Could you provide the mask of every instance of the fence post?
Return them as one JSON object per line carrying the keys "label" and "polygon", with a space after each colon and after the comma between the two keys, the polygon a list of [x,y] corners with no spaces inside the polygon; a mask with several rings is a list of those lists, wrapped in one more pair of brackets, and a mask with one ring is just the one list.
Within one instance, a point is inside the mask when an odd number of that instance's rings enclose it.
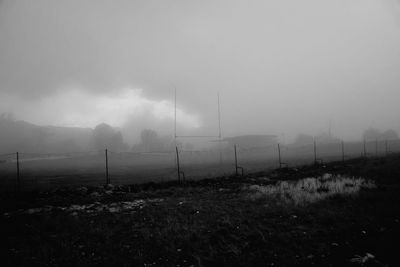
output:
{"label": "fence post", "polygon": [[278,153],[279,163],[279,167],[280,169],[282,165],[281,158],[280,145],[278,142]]}
{"label": "fence post", "polygon": [[317,162],[317,155],[316,146],[316,142],[314,138],[314,163],[316,166]]}
{"label": "fence post", "polygon": [[180,165],[179,158],[179,154],[177,146],[176,147],[176,158],[177,168],[178,182],[180,182]]}
{"label": "fence post", "polygon": [[388,142],[389,141],[385,140],[385,155],[388,156]]}
{"label": "fence post", "polygon": [[16,152],[16,163],[17,167],[16,165],[17,169],[17,191],[21,190],[20,189],[20,172],[19,157],[19,152]]}
{"label": "fence post", "polygon": [[107,186],[110,182],[109,177],[108,162],[108,151],[109,150],[105,149],[105,153],[106,167],[106,184]]}
{"label": "fence post", "polygon": [[365,158],[366,156],[366,141],[364,137],[363,144],[363,152]]}
{"label": "fence post", "polygon": [[238,175],[238,171],[237,158],[236,143],[234,146],[235,161],[235,171],[237,177]]}
{"label": "fence post", "polygon": [[344,146],[344,142],[342,139],[341,143],[342,157],[342,161],[344,164],[345,159]]}

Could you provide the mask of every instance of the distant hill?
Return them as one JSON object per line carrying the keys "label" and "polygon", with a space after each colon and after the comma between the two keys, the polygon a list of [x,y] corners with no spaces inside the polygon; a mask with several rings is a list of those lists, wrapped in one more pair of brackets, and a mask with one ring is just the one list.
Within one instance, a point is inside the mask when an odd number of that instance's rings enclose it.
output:
{"label": "distant hill", "polygon": [[28,122],[15,120],[2,116],[0,119],[0,153],[6,153],[18,151],[37,153],[60,153],[78,151],[86,151],[94,148],[93,139],[93,129],[88,128],[68,127],[44,126],[39,126]]}

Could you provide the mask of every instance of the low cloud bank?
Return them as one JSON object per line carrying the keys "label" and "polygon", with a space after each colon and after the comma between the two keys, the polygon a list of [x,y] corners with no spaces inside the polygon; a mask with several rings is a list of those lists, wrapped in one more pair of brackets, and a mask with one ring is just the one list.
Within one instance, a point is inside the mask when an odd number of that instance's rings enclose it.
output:
{"label": "low cloud bank", "polygon": [[[12,113],[16,119],[28,121],[34,124],[75,127],[92,128],[101,123],[106,123],[114,127],[121,128],[125,128],[130,130],[137,129],[137,133],[146,128],[151,127],[156,128],[162,126],[172,133],[174,117],[174,103],[169,100],[155,100],[147,98],[143,93],[141,89],[135,89],[125,88],[109,94],[92,94],[80,89],[74,89],[60,90],[53,94],[33,101],[29,99],[25,99],[4,93],[0,94],[0,104],[1,108],[0,113]],[[177,109],[177,123],[181,127],[189,129],[194,129],[201,126],[201,122],[199,116],[195,114],[191,114],[179,107]]]}

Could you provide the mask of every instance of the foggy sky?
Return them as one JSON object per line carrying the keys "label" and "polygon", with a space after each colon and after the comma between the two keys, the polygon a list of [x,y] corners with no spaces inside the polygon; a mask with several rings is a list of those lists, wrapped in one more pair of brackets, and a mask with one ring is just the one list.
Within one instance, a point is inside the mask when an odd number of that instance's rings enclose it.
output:
{"label": "foggy sky", "polygon": [[48,124],[92,127],[102,121],[117,127],[150,127],[173,134],[173,118],[174,86],[177,90],[179,131],[202,134],[217,134],[217,92],[221,95],[222,129],[224,135],[261,133],[291,136],[299,132],[317,134],[327,130],[330,121],[334,135],[345,138],[358,138],[363,130],[371,126],[383,129],[392,128],[400,132],[400,6],[397,0],[375,0],[231,1],[170,1],[86,1],[2,0],[0,4],[0,112],[13,112],[17,118],[40,124]]}

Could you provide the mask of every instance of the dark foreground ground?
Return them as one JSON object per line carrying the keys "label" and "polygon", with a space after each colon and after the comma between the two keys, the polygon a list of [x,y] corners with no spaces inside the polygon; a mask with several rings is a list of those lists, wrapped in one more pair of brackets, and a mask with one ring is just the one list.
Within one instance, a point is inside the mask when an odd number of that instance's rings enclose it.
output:
{"label": "dark foreground ground", "polygon": [[[189,182],[184,187],[175,183],[147,184],[120,187],[100,187],[62,188],[51,191],[1,195],[0,213],[1,266],[218,266],[400,266],[400,156],[396,154],[385,158],[358,159],[340,163],[331,163],[324,166],[306,166],[302,168],[252,174],[245,177],[228,177]],[[357,195],[349,196],[339,195],[304,206],[298,206],[265,199],[254,200],[242,189],[247,185],[275,184],[277,180],[291,180],[320,176],[326,173],[341,174],[375,180],[377,187],[372,189],[362,189]]]}

